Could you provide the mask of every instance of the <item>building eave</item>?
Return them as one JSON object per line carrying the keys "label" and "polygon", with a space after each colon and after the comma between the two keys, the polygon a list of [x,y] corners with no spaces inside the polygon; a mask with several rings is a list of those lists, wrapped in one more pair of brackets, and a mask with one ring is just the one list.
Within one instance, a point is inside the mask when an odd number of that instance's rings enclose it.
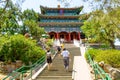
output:
{"label": "building eave", "polygon": [[40,14],[39,17],[43,19],[65,19],[63,18],[67,19],[71,19],[76,18],[74,19],[78,18],[77,19],[80,17],[79,15],[75,16],[69,16],[59,15],[55,16],[43,15]]}
{"label": "building eave", "polygon": [[39,17],[39,18],[44,19],[74,19],[87,20],[89,17],[90,16],[86,14],[78,15],[71,16],[67,15],[69,16],[61,15],[54,16],[44,15],[40,14]]}
{"label": "building eave", "polygon": [[77,12],[77,14],[79,14],[83,8],[83,6],[78,7],[66,8],[57,8],[59,7],[55,8],[52,8],[48,7],[40,6],[41,12],[43,15],[44,11],[49,10],[61,10],[59,9],[66,10],[76,10]]}
{"label": "building eave", "polygon": [[45,10],[50,10],[48,9],[57,10],[61,9],[68,10],[74,10],[79,9],[83,9],[83,6],[78,7],[66,8],[60,8],[56,7],[58,8],[53,8],[41,6],[39,7]]}
{"label": "building eave", "polygon": [[50,26],[79,26],[83,25],[83,22],[39,22],[39,26],[41,27]]}

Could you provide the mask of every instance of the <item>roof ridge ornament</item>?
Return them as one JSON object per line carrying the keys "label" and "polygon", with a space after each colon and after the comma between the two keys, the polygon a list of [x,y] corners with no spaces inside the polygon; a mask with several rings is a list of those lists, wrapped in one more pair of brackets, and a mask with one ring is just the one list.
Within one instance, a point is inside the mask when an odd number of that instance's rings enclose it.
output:
{"label": "roof ridge ornament", "polygon": [[58,2],[63,3],[64,7],[67,8],[69,7],[72,0],[57,0]]}

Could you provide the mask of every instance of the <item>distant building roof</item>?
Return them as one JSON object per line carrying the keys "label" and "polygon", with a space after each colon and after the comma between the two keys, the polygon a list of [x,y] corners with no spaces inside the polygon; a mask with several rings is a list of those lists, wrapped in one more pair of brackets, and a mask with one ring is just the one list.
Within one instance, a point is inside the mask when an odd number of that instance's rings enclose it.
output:
{"label": "distant building roof", "polygon": [[44,14],[44,11],[49,10],[60,10],[58,9],[67,10],[76,10],[78,15],[83,8],[83,6],[70,8],[60,8],[62,7],[53,8],[41,6],[40,5],[41,13]]}
{"label": "distant building roof", "polygon": [[70,8],[63,8],[59,7],[55,8],[48,7],[40,6],[40,8],[47,10],[51,10],[49,9],[56,10],[60,9],[69,10],[74,10],[79,9],[83,9],[83,6]]}

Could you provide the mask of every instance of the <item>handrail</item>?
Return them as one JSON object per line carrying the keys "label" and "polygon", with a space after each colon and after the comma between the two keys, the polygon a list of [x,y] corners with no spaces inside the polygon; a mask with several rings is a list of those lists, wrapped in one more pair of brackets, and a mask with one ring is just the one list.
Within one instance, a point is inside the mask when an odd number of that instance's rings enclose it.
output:
{"label": "handrail", "polygon": [[[36,72],[34,71],[38,71],[38,69],[40,69],[45,63],[45,59],[46,55],[43,55],[45,56],[41,56],[43,57],[41,58],[33,64],[28,66],[23,66],[17,69],[10,74],[8,75],[3,79],[1,80],[5,80],[9,78],[9,80],[14,80],[18,78],[20,79],[18,80],[27,80],[31,78],[32,80],[32,75]],[[51,49],[51,53],[55,54],[55,51],[52,47]],[[24,78],[23,74],[27,74],[25,73],[30,73],[27,75],[28,76]]]}
{"label": "handrail", "polygon": [[[95,79],[98,80],[98,78],[100,78],[103,80],[112,80],[110,76],[106,73],[105,72],[98,64],[94,62],[94,59],[93,61],[89,53],[87,52],[88,55],[87,55],[89,62],[92,67],[93,71],[94,69]],[[99,76],[100,77],[98,77],[98,76]]]}
{"label": "handrail", "polygon": [[[9,79],[7,78],[11,78],[8,80],[12,80],[17,78],[20,77],[21,74],[25,73],[30,70],[31,70],[37,66],[39,65],[43,65],[41,64],[45,62],[45,55],[33,64],[29,66],[23,66],[17,69],[3,79],[4,80]],[[27,67],[27,71],[26,69]],[[31,75],[31,72],[30,73]]]}

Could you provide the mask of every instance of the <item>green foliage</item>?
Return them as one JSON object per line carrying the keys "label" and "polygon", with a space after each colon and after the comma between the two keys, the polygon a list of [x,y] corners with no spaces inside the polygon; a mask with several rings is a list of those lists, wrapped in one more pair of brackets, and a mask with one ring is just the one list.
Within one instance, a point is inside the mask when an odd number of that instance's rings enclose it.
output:
{"label": "green foliage", "polygon": [[36,23],[38,20],[38,13],[36,13],[33,9],[31,10],[27,9],[27,11],[26,9],[23,13],[25,21],[26,19],[29,20],[34,20]]}
{"label": "green foliage", "polygon": [[[92,49],[92,48],[88,50],[87,51],[85,55],[85,56],[88,61],[88,55],[90,55],[93,60],[98,53],[97,51],[99,50],[95,49]],[[101,51],[100,49],[99,51]]]}
{"label": "green foliage", "polygon": [[33,20],[25,20],[24,23],[25,26],[28,26],[29,30],[29,33],[34,37],[32,38],[38,39],[42,37],[42,33],[43,35],[45,33],[44,28],[40,28],[37,23]]}
{"label": "green foliage", "polygon": [[10,38],[1,37],[0,40],[1,43],[4,39],[5,41],[1,44],[0,45],[0,58],[2,61],[6,61],[6,62],[10,61],[13,62],[17,60],[22,60],[25,64],[29,64],[29,62],[32,62],[33,63],[43,56],[45,54],[44,50],[43,50],[39,47],[36,46],[36,42],[29,39],[26,39],[24,36],[20,35],[13,35],[15,36],[11,36]]}
{"label": "green foliage", "polygon": [[112,65],[114,67],[120,67],[120,51],[118,50],[105,50],[101,52],[100,53],[100,54],[95,57],[95,60],[98,62],[103,61],[108,64]]}
{"label": "green foliage", "polygon": [[102,44],[101,46],[100,44],[100,48],[105,49],[110,49],[110,46],[106,44]]}
{"label": "green foliage", "polygon": [[37,22],[38,20],[38,13],[37,13],[33,10],[28,10],[28,9],[23,12],[24,19],[23,17],[23,22],[24,26],[28,28],[29,29],[29,33],[33,36],[33,38],[40,40],[39,39],[43,36],[41,35],[45,33],[44,28],[40,28]]}
{"label": "green foliage", "polygon": [[120,51],[118,50],[112,50],[114,49],[110,50],[104,50],[100,49],[102,50],[98,49],[89,49],[87,53],[86,52],[85,56],[88,61],[87,54],[88,56],[88,52],[92,58],[93,59],[98,62],[103,61],[108,64],[109,64],[114,67],[120,67]]}
{"label": "green foliage", "polygon": [[[7,0],[9,1],[5,1],[5,2],[9,3],[5,5],[7,5],[6,7],[8,8],[4,8],[0,7],[0,13],[1,11],[0,16],[1,17],[0,24],[0,32],[5,32],[11,34],[9,35],[14,35],[16,33],[20,33],[24,35],[26,32],[29,32],[34,38],[39,40],[40,37],[41,39],[41,35],[45,33],[44,29],[39,27],[38,22],[37,24],[38,18],[38,13],[33,10],[30,10],[28,9],[23,12],[22,13],[19,5],[15,5],[11,0]],[[20,3],[21,1],[25,1],[23,0],[20,0],[16,2]],[[19,22],[22,22],[22,24],[19,24]],[[3,11],[4,9],[4,13],[2,13]]]}
{"label": "green foliage", "polygon": [[[0,12],[2,13],[0,17],[1,18],[0,23],[0,31],[3,32],[8,32],[13,35],[13,34],[18,32],[20,30],[19,27],[20,27],[18,23],[19,20],[20,22],[21,18],[21,13],[22,15],[20,8],[21,7],[19,7],[12,2],[11,0],[7,0],[8,4],[5,5],[7,5],[5,9],[4,8],[0,8],[1,9]],[[4,13],[1,12],[1,10],[4,10]]]}
{"label": "green foliage", "polygon": [[115,8],[111,11],[107,12],[107,13],[101,10],[97,10],[91,13],[91,16],[89,20],[85,22],[81,29],[82,29],[82,30],[89,39],[90,37],[92,42],[93,41],[103,43],[108,45],[112,47],[111,48],[115,49],[113,48],[115,48],[114,41],[116,38],[119,38],[120,34],[119,35],[120,27],[119,29],[120,19],[117,17],[120,17],[119,12],[120,8]]}
{"label": "green foliage", "polygon": [[45,43],[46,43],[47,47],[50,48],[53,44],[53,40],[51,39],[47,39]]}

